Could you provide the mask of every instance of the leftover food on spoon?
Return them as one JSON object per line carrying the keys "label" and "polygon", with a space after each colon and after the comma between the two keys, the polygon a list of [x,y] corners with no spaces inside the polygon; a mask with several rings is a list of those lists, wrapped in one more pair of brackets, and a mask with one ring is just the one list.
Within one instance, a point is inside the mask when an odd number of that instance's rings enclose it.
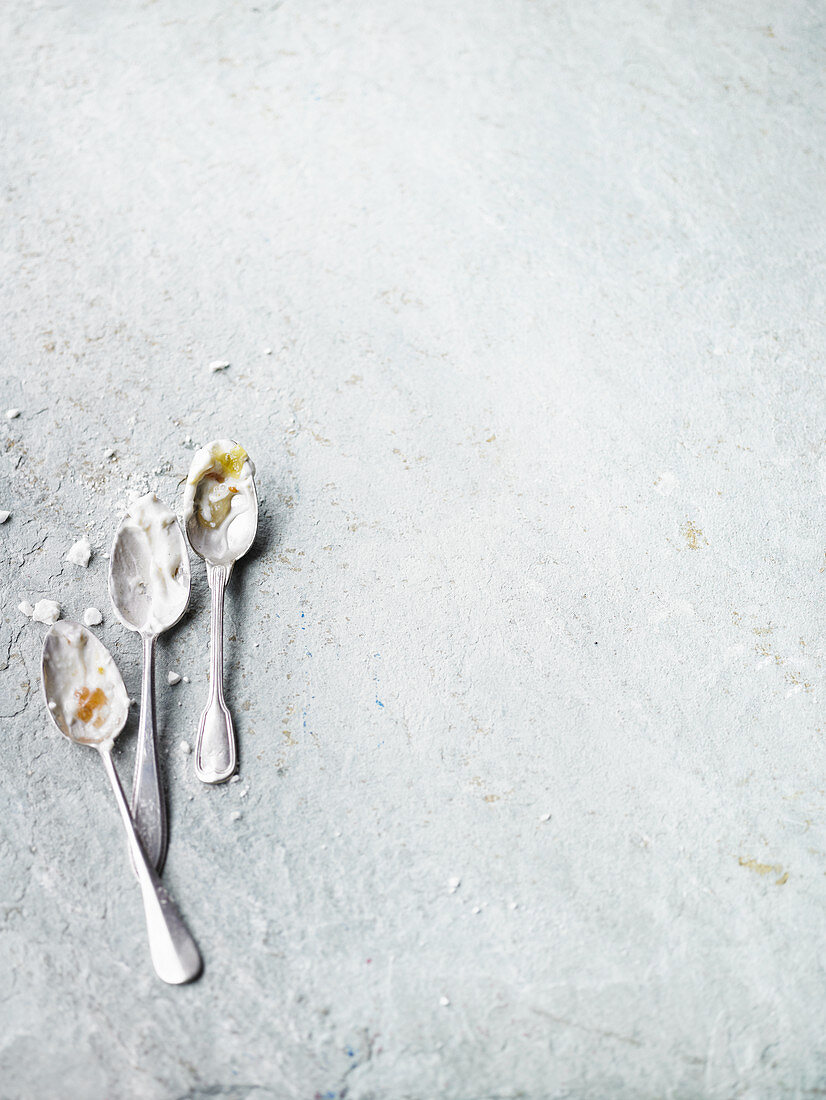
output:
{"label": "leftover food on spoon", "polygon": [[120,730],[125,719],[126,707],[125,694],[119,673],[109,653],[94,636],[78,623],[64,622],[52,628],[44,650],[44,684],[52,716],[66,735],[78,742],[96,744],[108,740]]}
{"label": "leftover food on spoon", "polygon": [[110,593],[117,611],[131,629],[158,633],[175,623],[185,609],[189,596],[189,567],[185,558],[186,550],[174,513],[152,493],[147,493],[131,504],[118,530],[110,561]]}
{"label": "leftover food on spoon", "polygon": [[247,550],[254,536],[257,520],[257,508],[253,478],[254,465],[243,447],[230,440],[218,440],[199,449],[194,456],[187,479],[184,511],[191,544],[206,560],[219,563],[235,559]]}

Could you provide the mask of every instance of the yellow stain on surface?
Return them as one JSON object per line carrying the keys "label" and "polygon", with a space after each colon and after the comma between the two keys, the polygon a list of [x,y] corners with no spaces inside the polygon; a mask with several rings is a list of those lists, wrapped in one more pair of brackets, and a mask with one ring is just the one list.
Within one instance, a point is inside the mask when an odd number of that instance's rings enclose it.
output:
{"label": "yellow stain on surface", "polygon": [[687,542],[688,547],[692,549],[698,549],[709,544],[703,533],[702,530],[698,527],[689,519],[680,529]]}
{"label": "yellow stain on surface", "polygon": [[777,885],[785,885],[789,878],[789,872],[784,872],[782,865],[762,863],[753,858],[747,860],[743,857],[739,857],[738,861],[740,866],[751,870],[761,875],[766,875],[774,872],[780,876],[775,883]]}

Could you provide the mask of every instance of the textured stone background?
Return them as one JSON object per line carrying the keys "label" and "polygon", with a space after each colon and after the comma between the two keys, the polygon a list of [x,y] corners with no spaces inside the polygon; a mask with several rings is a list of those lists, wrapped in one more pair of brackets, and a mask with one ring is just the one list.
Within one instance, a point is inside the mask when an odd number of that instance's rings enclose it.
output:
{"label": "textured stone background", "polygon": [[[826,1089],[826,804],[823,741],[826,432],[824,317],[822,10],[806,2],[582,3],[533,0],[307,1],[8,2],[2,6],[2,405],[23,411],[0,425],[0,506],[14,513],[1,531],[0,1092],[4,1100],[271,1100],[812,1098]],[[159,697],[172,825],[166,878],[202,947],[207,967],[198,985],[171,990],[154,979],[116,811],[97,758],[51,732],[39,696],[40,627],[17,613],[19,598],[57,597],[69,618],[96,603],[131,693],[139,691],[139,644],[108,611],[105,554],[129,491],[149,487],[178,509],[192,445],[229,433],[255,457],[264,512],[257,547],[233,578],[228,607],[228,690],[240,733],[242,781],[216,790],[200,786],[178,742],[193,738],[206,688],[208,604],[201,562],[187,619],[160,647],[158,667],[192,677]],[[96,551],[87,571],[62,562],[70,543],[87,532]],[[130,780],[135,719],[118,742],[117,763]]]}

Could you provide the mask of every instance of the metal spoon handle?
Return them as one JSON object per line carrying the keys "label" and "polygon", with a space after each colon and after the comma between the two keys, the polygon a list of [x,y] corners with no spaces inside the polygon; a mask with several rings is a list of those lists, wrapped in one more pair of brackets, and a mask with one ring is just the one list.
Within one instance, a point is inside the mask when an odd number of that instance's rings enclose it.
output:
{"label": "metal spoon handle", "polygon": [[100,752],[111,783],[127,835],[130,854],[141,887],[151,958],[158,977],[168,984],[180,984],[193,980],[200,972],[202,964],[198,949],[179,912],[147,859],[128,808],[125,795],[115,768],[109,747],[100,747]]}
{"label": "metal spoon handle", "polygon": [[225,589],[233,566],[215,566],[207,563],[207,574],[211,592],[210,689],[207,705],[201,717],[196,743],[195,758],[196,774],[203,782],[213,784],[224,782],[235,772],[237,759],[235,735],[231,716],[223,698],[223,618]]}
{"label": "metal spoon handle", "polygon": [[131,810],[134,821],[147,857],[156,870],[160,871],[165,859],[167,848],[167,817],[158,756],[156,725],[155,686],[155,636],[145,634],[142,638],[143,644],[143,661],[139,731]]}

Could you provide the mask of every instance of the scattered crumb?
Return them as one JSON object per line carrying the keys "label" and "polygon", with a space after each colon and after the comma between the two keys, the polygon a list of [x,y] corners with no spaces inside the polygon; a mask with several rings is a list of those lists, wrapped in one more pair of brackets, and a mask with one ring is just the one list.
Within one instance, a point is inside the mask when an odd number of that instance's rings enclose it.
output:
{"label": "scattered crumb", "polygon": [[439,1005],[443,1007],[447,1007],[451,1004],[449,998],[445,996],[441,996],[439,999]]}
{"label": "scattered crumb", "polygon": [[190,683],[190,678],[187,676],[183,676],[183,678],[182,678],[184,683]]}
{"label": "scattered crumb", "polygon": [[254,643],[254,647],[258,647],[260,644],[259,640]]}
{"label": "scattered crumb", "polygon": [[191,753],[191,748],[190,744],[186,741],[181,741],[179,747],[181,752],[187,755]]}
{"label": "scattered crumb", "polygon": [[236,774],[235,774],[230,778],[229,782],[232,783],[236,783],[240,781],[240,775]]}
{"label": "scattered crumb", "polygon": [[20,416],[20,409],[15,408],[11,408],[6,411],[6,416],[9,420],[17,418]]}
{"label": "scattered crumb", "polygon": [[169,685],[174,685],[180,682],[182,678],[180,674],[174,671],[169,671],[167,675],[167,681]]}
{"label": "scattered crumb", "polygon": [[518,903],[514,901],[512,901],[508,903],[508,908],[511,910],[516,910],[518,907]]}
{"label": "scattered crumb", "polygon": [[48,702],[48,709],[54,712],[57,708],[57,702],[53,700]]}
{"label": "scattered crumb", "polygon": [[452,894],[456,892],[459,887],[461,883],[461,879],[458,877],[451,877],[448,881],[448,892]]}
{"label": "scattered crumb", "polygon": [[478,906],[474,906],[476,907],[473,907],[472,911],[474,914],[478,914],[481,912],[481,908]]}
{"label": "scattered crumb", "polygon": [[11,517],[11,512],[4,510],[0,510],[0,524],[4,523]]}
{"label": "scattered crumb", "polygon": [[209,363],[209,370],[212,372],[216,372],[224,370],[230,366],[230,363],[227,361],[223,361],[217,360]]}
{"label": "scattered crumb", "polygon": [[95,607],[89,607],[84,611],[83,618],[84,624],[88,627],[99,625],[103,619],[102,613]]}
{"label": "scattered crumb", "polygon": [[104,452],[103,457],[106,459],[110,459],[114,458],[116,453],[114,448],[111,448]]}
{"label": "scattered crumb", "polygon": [[549,813],[545,813],[540,817],[540,821],[543,822],[547,822],[551,820],[551,814]]}
{"label": "scattered crumb", "polygon": [[242,815],[239,811],[232,811],[229,816],[229,820],[234,822],[240,820]]}
{"label": "scattered crumb", "polygon": [[263,349],[263,354],[266,355],[271,355],[272,353],[272,347],[268,347]]}
{"label": "scattered crumb", "polygon": [[88,538],[84,537],[73,544],[69,550],[64,560],[73,564],[83,567],[88,566],[92,552],[91,546]]}
{"label": "scattered crumb", "polygon": [[29,617],[32,617],[34,612],[34,607],[29,601],[24,599],[18,604],[18,610],[23,614]]}
{"label": "scattered crumb", "polygon": [[[245,789],[239,792],[239,796],[240,798],[244,798],[247,796],[248,792],[248,788]],[[326,845],[322,846],[326,848]]]}
{"label": "scattered crumb", "polygon": [[36,621],[47,625],[51,625],[58,621],[61,615],[61,606],[55,601],[46,599],[42,599],[37,602],[32,610],[32,618]]}

